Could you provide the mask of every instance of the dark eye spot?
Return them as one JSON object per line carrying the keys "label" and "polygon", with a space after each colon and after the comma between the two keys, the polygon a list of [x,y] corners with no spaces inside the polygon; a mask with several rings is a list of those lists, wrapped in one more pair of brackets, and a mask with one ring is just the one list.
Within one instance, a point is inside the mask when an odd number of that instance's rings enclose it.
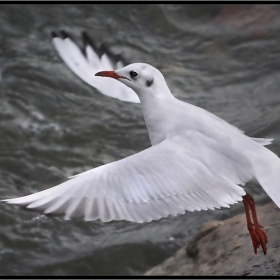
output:
{"label": "dark eye spot", "polygon": [[131,78],[134,78],[138,76],[138,73],[132,70],[131,72],[130,70],[130,74]]}
{"label": "dark eye spot", "polygon": [[153,83],[153,79],[149,80],[147,80],[146,83],[147,87],[150,87]]}

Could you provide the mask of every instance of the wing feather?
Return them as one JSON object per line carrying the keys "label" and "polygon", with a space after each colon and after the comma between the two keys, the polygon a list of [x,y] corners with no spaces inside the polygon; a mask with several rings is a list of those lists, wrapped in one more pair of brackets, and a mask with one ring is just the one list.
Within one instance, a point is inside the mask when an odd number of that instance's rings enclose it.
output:
{"label": "wing feather", "polygon": [[[128,87],[114,79],[95,76],[98,71],[105,70],[115,70],[121,67],[124,67],[124,62],[117,60],[113,61],[113,58],[120,57],[109,54],[107,49],[103,47],[103,51],[99,50],[89,43],[89,39],[85,40],[84,52],[65,31],[61,31],[61,34],[53,33],[53,39],[52,41],[55,48],[62,59],[73,72],[86,83],[95,88],[103,94],[124,101],[136,103],[141,103],[136,93]],[[99,51],[100,57],[98,54]]]}
{"label": "wing feather", "polygon": [[[84,217],[86,221],[99,219],[103,221],[118,220],[125,220],[139,222],[146,222],[170,215],[182,214],[186,211],[203,210],[226,207],[241,200],[245,193],[243,189],[237,185],[241,182],[235,179],[239,176],[226,177],[228,165],[220,161],[215,174],[208,164],[208,160],[199,158],[198,152],[194,150],[195,145],[190,145],[192,149],[178,144],[170,139],[166,140],[139,153],[121,160],[84,172],[57,186],[25,197],[3,200],[8,203],[20,205],[29,209],[42,212],[46,214],[59,215],[64,214],[65,219],[76,217]],[[232,159],[232,167],[238,175],[238,166],[234,166],[235,162]]]}

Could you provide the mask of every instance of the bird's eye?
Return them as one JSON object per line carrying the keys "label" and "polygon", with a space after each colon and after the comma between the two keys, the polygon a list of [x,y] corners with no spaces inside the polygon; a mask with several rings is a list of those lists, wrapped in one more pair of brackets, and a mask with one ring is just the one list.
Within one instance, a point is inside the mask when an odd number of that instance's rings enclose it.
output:
{"label": "bird's eye", "polygon": [[138,73],[134,71],[130,71],[130,74],[131,78],[134,78],[138,76]]}

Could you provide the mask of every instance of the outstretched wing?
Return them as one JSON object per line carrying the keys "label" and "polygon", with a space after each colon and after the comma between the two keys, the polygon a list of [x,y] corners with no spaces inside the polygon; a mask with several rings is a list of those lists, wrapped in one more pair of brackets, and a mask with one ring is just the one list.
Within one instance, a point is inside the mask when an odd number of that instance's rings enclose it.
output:
{"label": "outstretched wing", "polygon": [[121,160],[98,167],[82,173],[59,185],[43,191],[23,197],[3,200],[8,203],[17,205],[48,214],[60,215],[64,214],[65,220],[74,217],[84,217],[86,221],[99,219],[103,221],[120,220],[125,220],[137,222],[144,222],[188,211],[212,209],[222,207],[227,207],[231,204],[241,200],[245,192],[238,184],[243,180],[238,177],[238,168],[242,169],[233,161],[229,161],[227,157],[216,155],[217,166],[213,167],[214,163],[209,164],[209,158],[205,158],[202,154],[192,148],[172,140],[166,140],[141,152]]}
{"label": "outstretched wing", "polygon": [[103,94],[120,100],[129,102],[140,103],[140,101],[136,93],[128,87],[114,79],[107,79],[93,75],[102,70],[115,70],[123,67],[126,65],[121,56],[112,54],[104,44],[97,48],[89,37],[85,32],[82,33],[83,39],[83,47],[81,48],[77,45],[67,32],[63,31],[58,32],[60,33],[52,32],[53,40],[52,40],[55,47],[60,56],[73,72],[85,82],[98,90]]}

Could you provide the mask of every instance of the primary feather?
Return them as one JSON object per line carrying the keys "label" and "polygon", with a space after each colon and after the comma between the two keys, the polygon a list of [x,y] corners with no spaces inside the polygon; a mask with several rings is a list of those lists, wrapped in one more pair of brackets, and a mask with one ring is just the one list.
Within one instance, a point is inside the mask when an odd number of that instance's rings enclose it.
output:
{"label": "primary feather", "polygon": [[80,48],[66,31],[62,31],[59,33],[52,32],[53,37],[52,41],[55,48],[62,59],[75,74],[85,82],[98,90],[103,94],[124,101],[136,103],[140,102],[138,97],[134,91],[122,84],[112,79],[108,80],[107,81],[99,77],[94,76],[95,73],[103,69],[114,70],[125,66],[126,64],[120,55],[114,55],[103,45],[99,48],[95,47],[95,46],[89,37],[84,31],[83,36],[83,49]]}

